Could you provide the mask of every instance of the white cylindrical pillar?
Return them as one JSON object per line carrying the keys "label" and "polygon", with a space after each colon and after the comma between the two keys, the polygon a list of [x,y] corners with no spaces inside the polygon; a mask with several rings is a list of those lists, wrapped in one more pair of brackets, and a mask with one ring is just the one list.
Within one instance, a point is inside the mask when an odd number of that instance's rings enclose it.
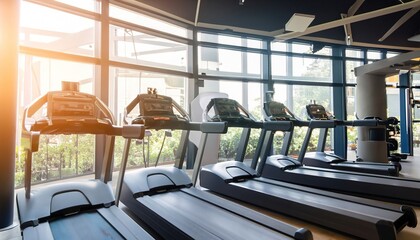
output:
{"label": "white cylindrical pillar", "polygon": [[[356,96],[356,112],[359,119],[362,119],[370,117],[377,117],[386,120],[387,116],[387,100],[386,93],[385,76],[381,75],[364,74],[357,77]],[[386,136],[386,128],[384,125],[372,127],[358,127],[357,153],[358,157],[364,161],[385,163],[388,162]]]}

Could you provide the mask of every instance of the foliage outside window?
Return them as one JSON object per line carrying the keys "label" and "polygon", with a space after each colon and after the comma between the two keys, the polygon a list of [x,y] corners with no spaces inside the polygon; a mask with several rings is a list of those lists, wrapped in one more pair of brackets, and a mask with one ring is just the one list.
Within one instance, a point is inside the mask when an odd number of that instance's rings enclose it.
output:
{"label": "foliage outside window", "polygon": [[[32,182],[33,184],[72,177],[94,173],[94,136],[90,135],[41,135],[40,140],[39,150],[33,154],[32,173]],[[21,147],[18,147],[17,152],[15,187],[23,187],[25,161],[24,163],[25,153]]]}
{"label": "foliage outside window", "polygon": [[[176,156],[176,152],[178,149],[181,135],[181,131],[179,130],[170,131],[172,136],[166,137],[161,153],[160,151],[164,138],[165,130],[151,130],[151,135],[142,140],[132,140],[129,157],[128,156],[127,168],[134,168],[151,166],[155,166],[155,165],[158,160],[158,165],[173,164]],[[114,157],[114,170],[119,170],[124,146],[126,140],[120,137],[117,137],[115,142]]]}

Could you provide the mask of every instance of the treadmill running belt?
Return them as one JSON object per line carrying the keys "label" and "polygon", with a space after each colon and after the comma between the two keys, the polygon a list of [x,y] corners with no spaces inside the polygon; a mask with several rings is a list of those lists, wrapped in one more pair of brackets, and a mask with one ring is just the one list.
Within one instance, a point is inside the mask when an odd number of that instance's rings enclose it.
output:
{"label": "treadmill running belt", "polygon": [[85,239],[92,240],[96,239],[105,240],[113,240],[124,239],[98,212],[94,211],[95,212],[88,212],[82,213],[51,221],[50,222],[50,226],[54,239],[67,240],[77,240],[75,239],[87,240]]}
{"label": "treadmill running belt", "polygon": [[[162,216],[168,220],[171,219],[171,223],[182,228],[186,226],[182,231],[186,232],[194,238],[194,231],[206,231],[210,235],[214,234],[216,239],[243,239],[245,235],[247,239],[292,239],[289,237],[279,235],[277,231],[272,231],[251,220],[242,217],[236,214],[226,210],[194,196],[194,191],[179,191],[165,193],[149,196],[141,197],[137,199],[141,203],[154,209],[158,215]],[[154,208],[151,206],[158,206],[160,207]],[[171,216],[177,216],[173,219]],[[247,226],[246,230],[243,226]],[[264,235],[260,234],[264,231]]]}
{"label": "treadmill running belt", "polygon": [[[356,202],[346,201],[339,198],[334,199],[329,197],[325,198],[323,194],[317,194],[292,187],[287,184],[271,184],[265,181],[257,180],[258,179],[237,183],[232,183],[230,184],[235,185],[255,191],[261,192],[265,194],[269,194],[273,196],[286,196],[289,201],[312,203],[313,208],[314,206],[325,209],[329,209],[329,211],[350,215],[350,214],[361,219],[366,218],[366,212],[370,212],[375,211],[374,215],[382,219],[391,221],[401,215],[400,213],[388,211],[390,212],[381,211],[381,209],[372,209],[370,206]],[[335,204],[331,204],[333,200]]]}

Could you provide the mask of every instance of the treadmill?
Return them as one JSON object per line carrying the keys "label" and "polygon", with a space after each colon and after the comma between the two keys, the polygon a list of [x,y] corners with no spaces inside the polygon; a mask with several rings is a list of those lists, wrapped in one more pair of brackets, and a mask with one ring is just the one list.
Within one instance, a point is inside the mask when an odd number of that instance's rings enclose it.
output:
{"label": "treadmill", "polygon": [[[309,118],[312,120],[308,126],[308,130],[305,137],[302,148],[306,149],[312,135],[314,129],[320,129],[317,148],[315,152],[306,152],[302,161],[303,165],[317,167],[359,172],[394,176],[398,176],[401,168],[399,163],[385,163],[363,162],[349,161],[339,156],[332,153],[327,153],[324,151],[329,128],[334,128],[337,126],[376,126],[382,123],[377,119],[369,119],[349,121],[343,121],[335,119],[332,115],[328,113],[322,105],[316,104],[316,102],[306,105],[306,112]],[[272,116],[271,111],[277,111],[272,108],[280,107],[281,103],[269,102],[265,104],[264,109],[267,115]],[[290,115],[285,118],[294,118],[290,120],[298,121],[298,120]],[[268,120],[272,120],[274,117],[269,117]],[[282,154],[287,155],[287,153],[283,153]]]}
{"label": "treadmill", "polygon": [[[266,209],[293,217],[359,238],[368,239],[397,239],[397,233],[406,226],[415,227],[417,222],[415,213],[411,207],[391,204],[378,201],[340,194],[294,184],[268,179],[260,176],[254,168],[248,166],[241,161],[228,161],[204,166],[200,173],[200,185],[205,188],[215,193],[258,206]],[[209,121],[217,121],[226,122],[229,127],[243,127],[246,133],[250,128],[261,128],[261,122],[256,122],[252,115],[248,112],[234,100],[228,99],[216,98],[211,100],[204,114]],[[277,122],[263,122],[263,129],[278,129],[280,125],[282,130],[289,130],[294,126],[291,121]],[[238,154],[242,155],[248,142],[241,139]],[[205,144],[200,144],[199,152],[203,150]],[[200,162],[202,158],[199,154],[195,162]],[[209,133],[203,133],[203,138],[207,137]],[[244,132],[242,136],[248,136]]]}
{"label": "treadmill", "polygon": [[[186,112],[169,97],[159,95],[154,90],[146,94],[139,94],[126,108],[124,120],[132,125],[143,124],[148,129],[178,129],[183,131],[176,156],[175,166],[165,167],[164,166],[138,169],[126,173],[123,179],[123,185],[120,198],[121,202],[141,221],[157,232],[165,239],[312,239],[312,233],[305,229],[299,229],[240,205],[198,189],[194,187],[189,177],[182,169],[189,131],[198,130],[205,132],[224,132],[226,128],[226,123],[191,123]],[[125,169],[130,146],[130,140],[126,140],[121,167]],[[137,105],[140,115],[130,120],[129,115]]]}
{"label": "treadmill", "polygon": [[[352,171],[346,171],[337,169],[316,167],[304,165],[303,162],[310,139],[306,136],[297,160],[288,155],[284,151],[282,155],[274,155],[270,156],[273,140],[273,136],[276,131],[285,131],[281,126],[286,122],[296,122],[293,120],[283,119],[283,121],[271,121],[271,123],[279,125],[270,129],[267,128],[263,130],[264,140],[260,157],[253,160],[253,164],[257,165],[258,159],[258,174],[265,178],[313,187],[317,188],[346,194],[402,204],[420,206],[420,180],[414,179]],[[319,128],[327,128],[331,127],[330,121],[324,120],[310,120],[309,126],[315,126]],[[268,106],[273,110],[275,106]],[[377,121],[372,119],[371,121]]]}
{"label": "treadmill", "polygon": [[[142,138],[144,131],[143,126],[133,127],[118,127],[114,125],[114,117],[104,103],[92,95],[71,90],[49,92],[35,101],[25,109],[24,113],[22,131],[22,142],[25,152],[25,188],[17,191],[16,199],[21,231],[23,239],[37,239],[41,240],[60,239],[153,239],[153,237],[116,206],[111,187],[107,182],[111,177],[112,151],[114,136]],[[103,163],[101,179],[93,179],[88,181],[57,183],[31,190],[31,175],[32,153],[38,151],[40,134],[105,134],[107,138],[107,146]]]}

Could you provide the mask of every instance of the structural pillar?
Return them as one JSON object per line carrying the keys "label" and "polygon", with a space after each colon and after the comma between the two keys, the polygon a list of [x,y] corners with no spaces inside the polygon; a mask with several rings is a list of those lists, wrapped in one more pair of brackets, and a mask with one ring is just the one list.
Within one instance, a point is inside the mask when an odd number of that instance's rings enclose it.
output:
{"label": "structural pillar", "polygon": [[[356,97],[356,110],[358,118],[362,119],[370,117],[377,117],[386,120],[387,116],[386,110],[387,106],[386,95],[386,87],[384,75],[364,74],[357,76]],[[364,161],[385,163],[388,162],[387,153],[386,132],[386,128],[383,124],[379,126],[371,127],[358,127],[357,153],[358,157]]]}
{"label": "structural pillar", "polygon": [[19,18],[19,5],[20,1],[12,0],[2,0],[0,3],[0,90],[0,108],[2,112],[2,118],[0,126],[0,131],[2,135],[2,142],[0,145],[0,181],[1,185],[0,190],[0,230],[8,227],[13,224],[14,201],[14,181],[16,150],[16,140],[17,88],[17,82],[18,78],[17,74],[18,54],[18,40]]}
{"label": "structural pillar", "polygon": [[412,108],[410,104],[410,88],[411,86],[410,81],[410,77],[411,73],[407,73],[399,75],[400,91],[400,124],[401,152],[413,156],[414,151],[413,148],[413,137]]}

